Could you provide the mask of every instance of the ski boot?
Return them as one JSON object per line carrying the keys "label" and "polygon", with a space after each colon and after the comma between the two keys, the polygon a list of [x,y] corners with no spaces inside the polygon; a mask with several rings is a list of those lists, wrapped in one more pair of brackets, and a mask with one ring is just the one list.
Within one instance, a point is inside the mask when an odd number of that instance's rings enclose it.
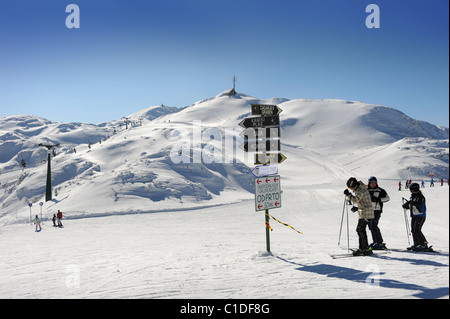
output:
{"label": "ski boot", "polygon": [[432,248],[428,247],[427,243],[424,244],[415,246],[411,250],[419,252],[423,252],[432,251]]}
{"label": "ski boot", "polygon": [[368,247],[371,248],[373,250],[386,250],[389,248],[387,248],[385,243],[373,243]]}
{"label": "ski boot", "polygon": [[358,249],[354,251],[353,252],[353,256],[368,256],[373,254],[372,248],[370,247],[367,249]]}

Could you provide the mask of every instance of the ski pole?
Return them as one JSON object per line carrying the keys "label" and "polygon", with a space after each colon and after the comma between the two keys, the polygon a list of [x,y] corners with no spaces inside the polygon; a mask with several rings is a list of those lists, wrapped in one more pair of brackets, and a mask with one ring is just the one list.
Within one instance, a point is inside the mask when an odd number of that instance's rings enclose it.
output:
{"label": "ski pole", "polygon": [[[404,214],[406,230],[407,234],[408,241],[408,245],[410,245],[410,233],[408,220],[406,212],[406,210],[404,207],[403,211],[404,209]],[[407,202],[408,201],[404,198],[402,198],[402,202],[404,205],[406,201]]]}
{"label": "ski pole", "polygon": [[342,213],[340,227],[338,243],[338,247],[340,244],[340,242],[342,229],[344,216],[346,204],[347,202],[346,195],[344,195],[345,197],[344,196],[344,201]]}
{"label": "ski pole", "polygon": [[[348,204],[347,206],[346,212],[347,226],[347,247],[348,253],[350,252],[349,243],[349,226],[348,211]],[[349,199],[349,204],[351,203]]]}

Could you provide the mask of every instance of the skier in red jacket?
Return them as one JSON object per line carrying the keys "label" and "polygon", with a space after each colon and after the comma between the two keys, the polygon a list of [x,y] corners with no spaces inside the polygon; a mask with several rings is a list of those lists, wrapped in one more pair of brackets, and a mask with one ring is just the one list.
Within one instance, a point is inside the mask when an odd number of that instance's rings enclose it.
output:
{"label": "skier in red jacket", "polygon": [[63,226],[61,222],[61,220],[63,217],[62,213],[59,209],[56,217],[57,217],[58,226],[60,227]]}

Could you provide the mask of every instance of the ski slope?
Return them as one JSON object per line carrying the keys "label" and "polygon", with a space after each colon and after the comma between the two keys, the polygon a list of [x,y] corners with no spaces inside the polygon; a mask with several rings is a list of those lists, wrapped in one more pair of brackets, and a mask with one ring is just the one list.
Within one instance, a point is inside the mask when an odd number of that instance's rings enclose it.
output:
{"label": "ski slope", "polygon": [[[449,298],[449,253],[442,255],[394,251],[389,254],[372,257],[356,257],[334,260],[328,254],[346,252],[337,245],[342,206],[342,185],[320,184],[315,186],[284,190],[282,208],[269,211],[273,216],[301,231],[303,236],[271,219],[271,255],[265,252],[264,214],[255,212],[251,196],[245,202],[185,210],[162,211],[90,218],[68,218],[63,221],[64,229],[53,228],[50,221],[45,221],[41,232],[34,232],[34,226],[29,224],[14,224],[0,228],[0,248],[4,257],[0,262],[0,298],[7,298],[285,298]],[[423,190],[429,205],[429,215],[423,230],[428,240],[435,248],[448,252],[449,246],[448,219],[448,185]],[[394,181],[383,180],[379,183],[386,188],[392,200],[387,204],[380,223],[381,230],[388,247],[401,249],[408,245],[400,197],[408,195],[408,191],[398,191]],[[350,211],[350,247],[357,247],[356,218]],[[347,248],[345,222],[340,246]]]}
{"label": "ski slope", "polygon": [[[18,116],[0,119],[0,201],[0,248],[4,257],[0,261],[0,298],[333,298],[449,298],[448,258],[449,244],[448,218],[449,200],[448,184],[428,188],[428,175],[432,170],[438,178],[448,178],[448,129],[412,119],[392,108],[339,100],[312,100],[260,99],[243,94],[230,97],[224,92],[180,110],[162,106],[145,109],[126,117],[135,124],[125,129],[122,121],[92,125],[84,123],[56,123],[33,116]],[[426,195],[429,213],[423,230],[431,246],[446,253],[434,255],[395,251],[385,255],[334,260],[329,254],[345,252],[347,241],[345,227],[339,248],[337,244],[343,206],[343,192],[347,178],[354,176],[366,182],[371,175],[377,176],[381,187],[388,191],[392,201],[386,204],[380,225],[387,247],[399,249],[409,246],[401,204],[408,191],[398,191],[398,180],[427,181]],[[288,159],[279,166],[282,192],[282,207],[269,212],[277,219],[292,226],[302,234],[271,220],[271,254],[266,253],[264,214],[254,212],[252,157],[242,151],[239,122],[249,115],[251,103],[276,104],[282,108],[281,119],[282,152]],[[29,217],[41,214],[39,203],[44,201],[46,164],[41,162],[47,151],[35,147],[39,142],[61,143],[57,156],[52,158],[53,199],[42,206],[43,229],[36,233]],[[349,212],[349,247],[357,247],[356,216]],[[63,229],[52,228],[50,218],[59,209],[64,212]],[[30,164],[23,171],[18,165],[22,157]],[[183,145],[188,145],[189,153],[183,157]],[[201,135],[200,143],[194,144],[196,133]],[[219,162],[209,161],[219,155]],[[200,153],[202,161],[194,162]]]}

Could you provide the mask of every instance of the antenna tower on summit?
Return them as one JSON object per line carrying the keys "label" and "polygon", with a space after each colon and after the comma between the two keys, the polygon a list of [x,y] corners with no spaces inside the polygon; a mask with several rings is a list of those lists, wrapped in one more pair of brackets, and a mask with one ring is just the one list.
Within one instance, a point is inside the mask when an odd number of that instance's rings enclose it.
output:
{"label": "antenna tower on summit", "polygon": [[235,90],[235,86],[237,78],[235,77],[237,76],[233,76],[233,89],[229,90],[231,91],[227,93],[228,96],[232,96],[237,94]]}

